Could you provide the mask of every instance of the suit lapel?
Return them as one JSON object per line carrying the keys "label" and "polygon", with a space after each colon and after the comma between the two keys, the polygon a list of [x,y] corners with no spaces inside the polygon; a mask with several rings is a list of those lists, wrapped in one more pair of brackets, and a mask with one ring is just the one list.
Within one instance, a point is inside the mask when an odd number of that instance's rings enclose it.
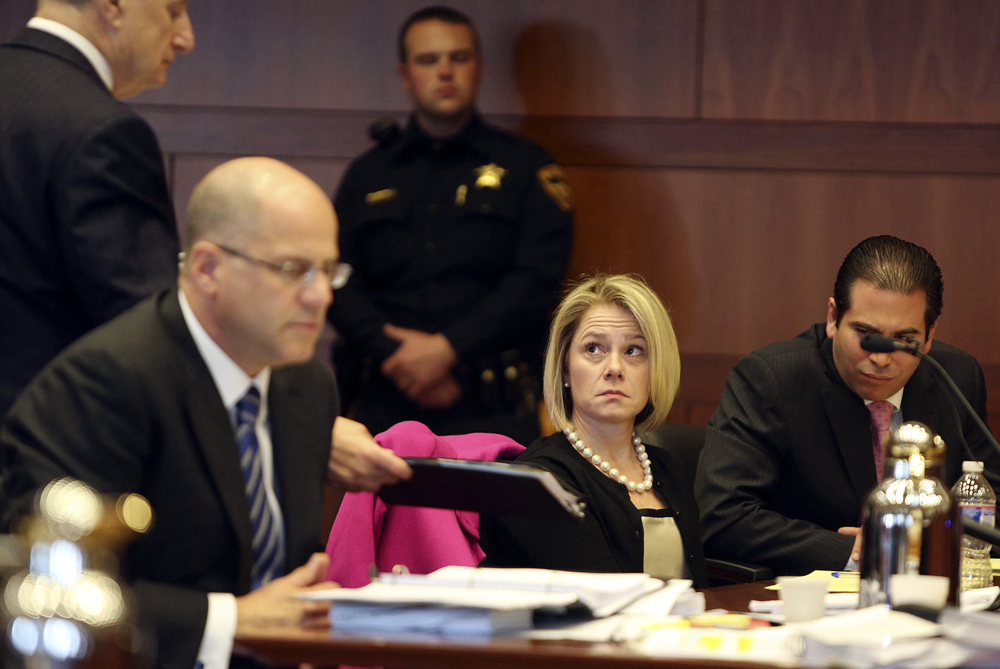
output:
{"label": "suit lapel", "polygon": [[239,592],[249,591],[253,558],[251,542],[253,533],[244,481],[232,424],[213,380],[184,322],[177,295],[177,290],[173,288],[161,302],[161,311],[168,333],[179,349],[176,363],[186,393],[182,401],[184,411],[189,421],[192,442],[203,458],[210,478],[215,486],[223,508],[233,527],[239,542],[240,554]]}
{"label": "suit lapel", "polygon": [[870,415],[862,400],[845,386],[833,386],[822,393],[824,407],[838,448],[840,452],[856,495],[859,500],[864,500],[871,489],[876,485],[875,464],[872,446],[871,421]]}
{"label": "suit lapel", "polygon": [[822,392],[822,400],[827,419],[858,501],[863,501],[877,482],[872,444],[871,416],[862,399],[847,387],[840,378],[833,360],[831,340],[827,339],[819,347],[831,385]]}
{"label": "suit lapel", "polygon": [[947,446],[955,448],[962,448],[959,442],[952,443],[950,439],[956,439],[960,437],[949,429],[950,421],[944,421],[941,411],[941,399],[935,393],[936,387],[928,370],[921,363],[905,387],[901,408],[904,421],[918,421],[926,425],[933,432],[940,435],[945,441]]}
{"label": "suit lapel", "polygon": [[268,397],[275,475],[284,523],[286,550],[286,559],[293,560],[293,547],[301,545],[311,535],[318,535],[312,514],[293,511],[308,509],[315,504],[309,487],[316,478],[316,464],[308,459],[300,446],[303,437],[315,431],[315,420],[312,429],[304,421],[305,412],[299,410],[308,399],[298,397],[301,390],[288,382],[281,370],[275,370],[272,375]]}

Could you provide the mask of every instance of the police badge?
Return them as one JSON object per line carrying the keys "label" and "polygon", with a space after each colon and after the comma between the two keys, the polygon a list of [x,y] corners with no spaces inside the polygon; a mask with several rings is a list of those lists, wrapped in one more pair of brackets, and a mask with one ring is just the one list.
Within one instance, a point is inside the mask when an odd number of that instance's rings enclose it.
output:
{"label": "police badge", "polygon": [[485,188],[499,189],[501,185],[501,180],[507,171],[494,163],[490,163],[473,170],[473,174],[477,176],[474,187],[478,189]]}

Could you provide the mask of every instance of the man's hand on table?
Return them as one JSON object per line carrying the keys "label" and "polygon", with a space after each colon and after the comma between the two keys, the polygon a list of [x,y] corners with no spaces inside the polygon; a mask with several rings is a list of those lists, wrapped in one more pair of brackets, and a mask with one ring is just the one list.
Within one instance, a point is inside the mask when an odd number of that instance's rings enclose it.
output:
{"label": "man's hand on table", "polygon": [[301,601],[296,597],[317,583],[328,587],[336,585],[326,581],[329,565],[329,557],[323,553],[314,553],[308,562],[285,576],[273,580],[249,594],[236,598],[237,610],[237,635],[251,631],[256,628],[272,626],[298,626],[308,628],[321,628],[329,625],[328,614],[329,602]]}

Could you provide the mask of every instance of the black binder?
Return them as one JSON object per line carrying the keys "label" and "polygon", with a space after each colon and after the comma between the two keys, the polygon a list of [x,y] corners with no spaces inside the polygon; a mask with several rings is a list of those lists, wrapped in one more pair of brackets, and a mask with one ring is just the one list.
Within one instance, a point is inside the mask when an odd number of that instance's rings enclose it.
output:
{"label": "black binder", "polygon": [[491,515],[524,515],[570,517],[583,520],[585,504],[578,493],[562,484],[552,473],[536,467],[519,463],[433,458],[411,458],[406,460],[413,470],[412,478],[381,488],[377,494],[387,503],[403,505],[474,511]]}

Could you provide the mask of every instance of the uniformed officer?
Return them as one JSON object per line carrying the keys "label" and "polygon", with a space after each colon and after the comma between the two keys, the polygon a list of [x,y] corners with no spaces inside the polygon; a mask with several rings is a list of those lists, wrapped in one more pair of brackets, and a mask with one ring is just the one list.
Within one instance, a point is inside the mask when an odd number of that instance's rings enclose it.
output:
{"label": "uniformed officer", "polygon": [[536,380],[551,310],[556,305],[572,246],[572,202],[562,169],[539,146],[484,123],[475,108],[482,62],[476,31],[467,16],[447,7],[427,7],[410,16],[400,30],[398,69],[403,87],[413,98],[414,109],[405,130],[390,124],[372,126],[377,145],[350,165],[334,201],[341,222],[340,243],[343,259],[355,267],[354,277],[338,294],[330,318],[344,341],[338,349],[338,372],[344,389],[355,388],[354,416],[376,433],[402,420],[419,420],[441,435],[480,431],[500,432],[527,444],[538,436]]}

